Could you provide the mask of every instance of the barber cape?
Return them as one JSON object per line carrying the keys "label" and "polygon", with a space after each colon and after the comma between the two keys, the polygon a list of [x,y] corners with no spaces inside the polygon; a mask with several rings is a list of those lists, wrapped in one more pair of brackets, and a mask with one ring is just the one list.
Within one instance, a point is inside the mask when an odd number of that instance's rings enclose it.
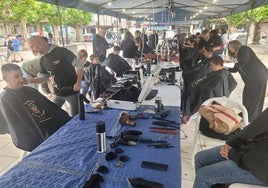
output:
{"label": "barber cape", "polygon": [[184,70],[182,74],[185,84],[185,86],[186,88],[191,87],[191,86],[194,82],[195,81],[200,79],[207,75],[207,74],[211,72],[209,59],[204,59],[203,61],[198,64],[193,66],[187,70],[185,72]]}
{"label": "barber cape", "polygon": [[11,134],[12,140],[15,146],[19,148],[27,151],[31,151],[35,148],[67,122],[71,119],[67,113],[59,107],[50,101],[44,96],[36,90],[30,87],[25,86],[19,90],[13,90],[6,88],[0,95],[0,120],[1,118],[0,127],[0,134]]}
{"label": "barber cape", "polygon": [[194,81],[201,79],[211,72],[210,63],[209,64],[209,59],[204,59],[203,61],[198,64],[191,67],[182,73],[183,78],[184,82],[184,91],[182,95],[182,107],[184,107],[186,105],[187,99],[191,94],[193,90],[192,83],[193,85]]}
{"label": "barber cape", "polygon": [[118,55],[116,55],[112,53],[110,54],[109,54],[107,58],[106,58],[102,64],[102,66],[107,66],[113,70],[116,74],[117,77],[123,77],[123,73],[127,71],[127,70],[131,70],[131,66],[128,63],[128,62]]}
{"label": "barber cape", "polygon": [[220,97],[224,96],[229,97],[231,93],[235,88],[237,84],[236,80],[234,78],[230,72],[224,69],[218,71],[209,73],[203,80],[199,82],[195,88],[193,90],[190,96],[187,98],[185,110],[186,115],[191,115],[198,111],[199,108],[204,101],[210,98],[216,97]]}

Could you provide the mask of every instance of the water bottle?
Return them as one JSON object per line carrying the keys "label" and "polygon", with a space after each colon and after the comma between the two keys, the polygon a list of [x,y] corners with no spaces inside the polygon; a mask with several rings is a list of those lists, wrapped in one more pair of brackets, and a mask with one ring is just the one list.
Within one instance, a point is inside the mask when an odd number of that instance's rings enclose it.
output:
{"label": "water bottle", "polygon": [[106,139],[105,126],[105,122],[101,121],[100,121],[96,123],[96,138],[97,148],[97,152],[101,153],[106,152]]}
{"label": "water bottle", "polygon": [[79,119],[81,120],[85,120],[85,110],[83,100],[83,96],[84,98],[83,94],[79,94],[78,99],[79,114]]}

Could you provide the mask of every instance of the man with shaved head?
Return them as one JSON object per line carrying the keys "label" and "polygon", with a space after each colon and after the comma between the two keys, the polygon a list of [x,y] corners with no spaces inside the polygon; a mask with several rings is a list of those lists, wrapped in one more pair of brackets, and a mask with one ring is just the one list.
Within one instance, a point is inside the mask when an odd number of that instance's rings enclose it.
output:
{"label": "man with shaved head", "polygon": [[80,91],[81,87],[81,82],[83,75],[83,62],[72,52],[65,48],[59,47],[54,45],[50,45],[44,40],[38,36],[32,36],[28,41],[29,46],[31,49],[34,55],[42,55],[40,61],[40,65],[41,69],[36,78],[29,78],[27,79],[29,83],[40,83],[45,82],[50,78],[52,83],[53,89],[53,95],[51,100],[56,104],[61,107],[65,101],[69,104],[70,108],[70,115],[73,116],[78,114],[78,95]]}
{"label": "man with shaved head", "polygon": [[31,151],[35,148],[66,123],[72,118],[63,110],[55,104],[53,103],[35,89],[24,85],[26,81],[19,66],[15,64],[7,63],[2,66],[1,69],[3,79],[6,83],[6,86],[3,91],[0,95],[0,134],[10,134],[12,138],[14,145],[19,148],[27,151]]}

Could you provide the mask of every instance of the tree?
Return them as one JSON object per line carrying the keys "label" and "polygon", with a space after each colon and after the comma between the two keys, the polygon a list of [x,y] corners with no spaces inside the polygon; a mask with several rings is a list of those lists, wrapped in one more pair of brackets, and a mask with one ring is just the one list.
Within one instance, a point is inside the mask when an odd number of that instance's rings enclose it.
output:
{"label": "tree", "polygon": [[[0,8],[3,13],[0,18],[2,21],[8,25],[8,28],[5,29],[8,31],[8,34],[21,34],[23,37],[24,41],[27,36],[27,30],[26,23],[30,20],[35,18],[36,17],[34,9],[35,4],[35,0],[1,0],[0,4]],[[20,30],[16,30],[10,27],[14,25],[19,25]]]}
{"label": "tree", "polygon": [[253,20],[255,24],[253,40],[253,43],[259,43],[261,31],[262,23],[264,20],[268,19],[268,5],[254,9],[253,14],[253,16],[254,20]]}
{"label": "tree", "polygon": [[253,39],[253,43],[259,43],[262,23],[264,20],[268,19],[268,5],[267,5],[260,7],[240,13],[230,16],[227,17],[227,21],[229,25],[237,27],[245,26],[246,24],[247,28],[249,24],[252,23],[255,25],[254,30]]}
{"label": "tree", "polygon": [[[51,24],[55,38],[58,38],[58,31],[59,21],[57,9],[56,5],[47,4],[47,3],[38,2],[34,0],[0,0],[0,10],[3,14],[0,14],[0,19],[6,26],[6,33],[9,34],[21,33],[23,35],[23,39],[27,39],[27,24],[31,24],[34,25],[39,26],[39,30],[43,29],[43,24],[47,23]],[[65,16],[63,20],[63,16],[61,18],[67,25],[75,27],[77,31],[76,33],[78,34],[77,39],[79,42],[80,38],[80,29],[82,25],[89,24],[92,19],[92,14],[88,12],[83,11],[74,9],[65,9]],[[60,9],[60,14],[63,15],[63,10],[64,9]],[[15,30],[15,25],[19,25],[18,29]]]}
{"label": "tree", "polygon": [[65,9],[67,10],[63,13],[65,14],[64,19],[65,17],[64,22],[65,24],[74,27],[76,30],[76,40],[79,41],[80,41],[81,36],[80,33],[81,27],[84,25],[88,25],[92,20],[92,15],[91,13],[79,10],[70,8],[71,9]]}
{"label": "tree", "polygon": [[28,21],[28,20],[33,18],[36,17],[35,12],[35,1],[33,0],[24,0],[22,1],[18,0],[10,0],[14,2],[14,3],[11,8],[13,14],[10,19],[20,26],[20,33],[22,34],[24,41],[27,37],[27,29],[26,24]]}
{"label": "tree", "polygon": [[38,8],[35,10],[37,10],[37,14],[39,17],[39,18],[38,22],[45,23],[45,22],[51,24],[54,37],[54,40],[57,44],[58,42],[59,37],[58,28],[59,24],[58,11],[56,6],[55,5],[39,2],[37,2]]}

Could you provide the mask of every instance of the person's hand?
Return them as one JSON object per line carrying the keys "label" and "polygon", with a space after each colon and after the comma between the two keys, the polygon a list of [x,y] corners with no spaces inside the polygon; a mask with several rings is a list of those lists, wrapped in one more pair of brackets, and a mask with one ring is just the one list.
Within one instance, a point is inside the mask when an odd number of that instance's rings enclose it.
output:
{"label": "person's hand", "polygon": [[76,91],[80,91],[81,89],[81,84],[77,83],[73,86],[73,90]]}
{"label": "person's hand", "polygon": [[226,143],[225,145],[221,147],[220,153],[222,157],[228,160],[229,160],[228,155],[229,151],[233,148],[228,145]]}

